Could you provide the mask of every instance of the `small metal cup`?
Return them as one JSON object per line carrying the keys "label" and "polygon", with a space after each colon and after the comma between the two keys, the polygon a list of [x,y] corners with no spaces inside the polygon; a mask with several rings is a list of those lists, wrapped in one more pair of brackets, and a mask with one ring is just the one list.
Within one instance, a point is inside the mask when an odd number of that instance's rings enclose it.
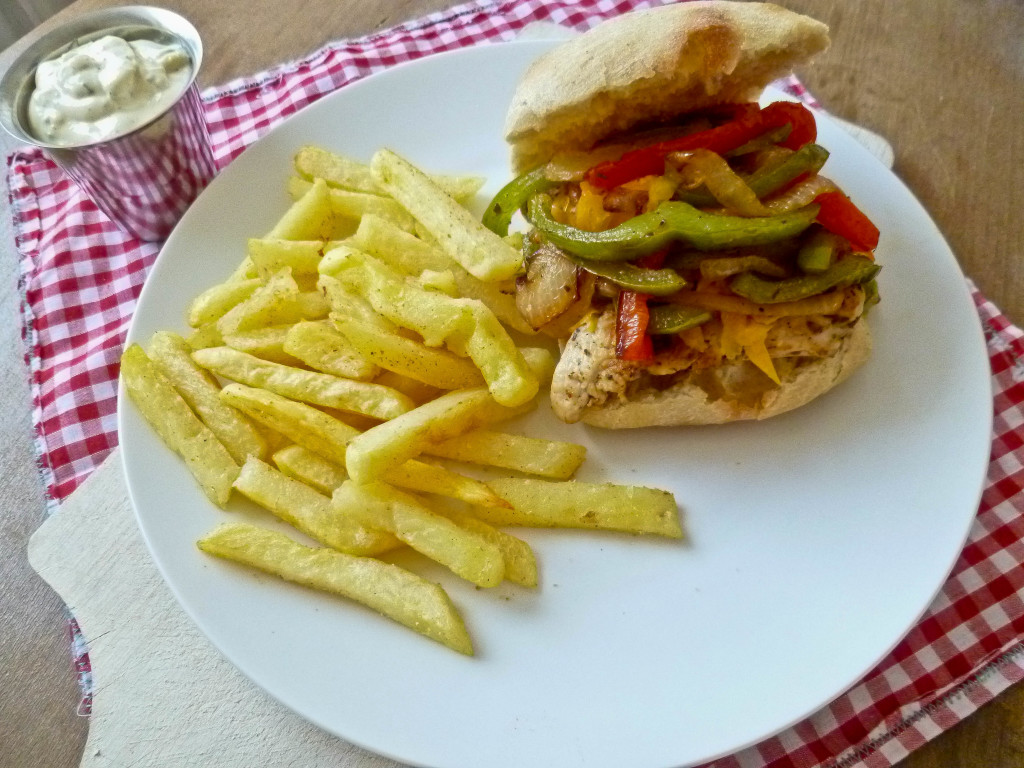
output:
{"label": "small metal cup", "polygon": [[[190,204],[213,177],[216,171],[196,79],[202,60],[202,43],[196,30],[185,18],[165,9],[143,6],[130,6],[87,13],[50,32],[25,49],[0,80],[0,125],[16,139],[43,149],[115,223],[130,234],[147,241],[164,240]],[[177,101],[167,111],[143,125],[109,139],[77,146],[56,146],[33,135],[27,116],[28,101],[35,84],[35,71],[40,62],[58,56],[70,48],[111,33],[129,40],[143,38],[160,42],[175,41],[183,45],[191,57],[191,80]]]}

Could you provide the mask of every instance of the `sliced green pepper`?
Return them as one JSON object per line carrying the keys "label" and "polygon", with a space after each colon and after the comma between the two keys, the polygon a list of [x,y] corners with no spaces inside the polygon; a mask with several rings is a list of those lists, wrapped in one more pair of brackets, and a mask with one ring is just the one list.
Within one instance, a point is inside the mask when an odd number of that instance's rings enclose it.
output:
{"label": "sliced green pepper", "polygon": [[792,131],[792,125],[787,124],[768,131],[755,138],[743,145],[733,150],[724,153],[723,157],[729,158],[743,155],[762,150],[781,143],[787,139]]}
{"label": "sliced green pepper", "polygon": [[672,304],[654,305],[649,308],[650,316],[647,329],[649,334],[658,335],[675,334],[707,322],[712,319],[712,313],[703,309]]}
{"label": "sliced green pepper", "polygon": [[678,200],[661,203],[654,211],[637,216],[612,229],[598,232],[589,232],[556,222],[549,214],[551,202],[549,195],[540,194],[530,198],[527,217],[548,239],[563,250],[584,258],[603,261],[631,261],[664,248],[672,242],[682,241],[700,250],[718,250],[764,244],[788,238],[800,233],[814,221],[819,207],[812,205],[781,215],[749,218],[706,213]]}
{"label": "sliced green pepper", "polygon": [[687,285],[687,281],[673,269],[655,269],[638,267],[627,262],[616,262],[596,261],[580,258],[571,254],[566,254],[568,258],[579,266],[595,275],[606,279],[625,289],[656,296],[666,296],[677,292]]}
{"label": "sliced green pepper", "polygon": [[837,262],[825,272],[814,275],[805,275],[778,281],[764,279],[750,272],[741,273],[730,282],[730,289],[735,293],[759,304],[768,304],[794,301],[810,297],[838,287],[845,287],[870,281],[877,275],[881,267],[866,257],[851,255]]}
{"label": "sliced green pepper", "polygon": [[[819,145],[811,143],[805,145],[778,164],[766,167],[755,172],[745,179],[747,184],[759,199],[763,198],[774,193],[804,174],[817,173],[829,157],[829,152]],[[674,199],[683,201],[692,205],[705,207],[718,205],[717,200],[705,190],[698,189],[689,191],[679,191],[674,195]]]}
{"label": "sliced green pepper", "polygon": [[797,264],[801,271],[807,274],[819,274],[828,270],[837,258],[845,241],[836,235],[825,230],[817,230],[801,246],[797,254]]}
{"label": "sliced green pepper", "polygon": [[699,269],[700,263],[706,259],[717,257],[719,254],[710,254],[700,251],[687,251],[670,255],[667,260],[671,268],[678,270],[694,270]]}
{"label": "sliced green pepper", "polygon": [[494,197],[482,217],[483,225],[503,238],[507,235],[511,220],[516,211],[526,204],[529,199],[536,194],[544,191],[557,184],[546,178],[545,174],[546,166],[542,165],[535,169],[519,176],[504,186]]}
{"label": "sliced green pepper", "polygon": [[863,285],[865,293],[864,314],[866,315],[869,309],[880,302],[880,296],[876,279],[871,279]]}
{"label": "sliced green pepper", "polygon": [[822,146],[811,143],[804,146],[777,165],[769,166],[754,172],[748,179],[748,183],[760,199],[775,192],[804,174],[816,173],[822,168],[829,156],[829,152]]}
{"label": "sliced green pepper", "polygon": [[700,268],[700,263],[708,259],[727,258],[746,255],[757,255],[772,260],[788,259],[797,249],[799,244],[799,239],[795,237],[755,247],[741,249],[712,252],[706,252],[693,250],[679,251],[670,254],[666,260],[666,265],[678,271],[682,271]]}

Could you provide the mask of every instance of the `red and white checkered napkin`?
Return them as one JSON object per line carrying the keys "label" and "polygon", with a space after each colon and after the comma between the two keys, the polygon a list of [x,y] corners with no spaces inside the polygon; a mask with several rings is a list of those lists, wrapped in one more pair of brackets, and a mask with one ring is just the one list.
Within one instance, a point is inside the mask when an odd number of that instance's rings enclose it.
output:
{"label": "red and white checkered napkin", "polygon": [[[973,295],[985,328],[993,374],[995,419],[991,466],[978,515],[951,577],[923,619],[882,663],[846,694],[790,730],[715,764],[716,768],[888,766],[966,716],[1024,675],[1024,356],[1024,335],[975,290]],[[119,358],[135,302],[158,247],[131,239],[107,220],[60,171],[38,151],[21,151],[8,159],[8,178],[20,265],[26,358],[30,370],[39,464],[54,506],[74,490],[116,445],[116,386]],[[663,0],[528,0],[522,2],[478,1],[370,36],[329,45],[309,58],[203,94],[217,163],[223,166],[273,125],[326,93],[393,64],[479,42],[512,39],[526,24],[541,20],[581,29],[633,8],[662,4]],[[88,661],[84,653],[77,660],[89,698]]]}

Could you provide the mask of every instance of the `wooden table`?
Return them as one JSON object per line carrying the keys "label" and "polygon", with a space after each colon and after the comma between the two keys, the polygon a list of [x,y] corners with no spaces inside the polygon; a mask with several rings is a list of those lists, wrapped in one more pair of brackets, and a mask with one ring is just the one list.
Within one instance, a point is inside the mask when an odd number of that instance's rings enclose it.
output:
{"label": "wooden table", "polygon": [[[1024,130],[1019,126],[1024,94],[1024,6],[1002,0],[866,0],[844,4],[819,0],[778,0],[782,4],[821,19],[832,27],[833,48],[800,76],[829,111],[887,136],[896,150],[895,170],[931,213],[970,278],[1016,323],[1024,324],[1024,214]],[[60,768],[79,764],[88,723],[75,715],[77,692],[70,666],[65,614],[59,600],[29,567],[25,555],[26,541],[43,517],[43,500],[32,452],[29,404],[17,312],[17,266],[8,232],[1,247],[0,310],[3,314],[0,374],[0,412],[5,413],[0,440],[4,447],[0,467],[0,763],[23,768]],[[201,81],[206,87],[306,54],[329,40],[366,33],[455,4],[449,0],[244,0],[163,0],[158,4],[180,11],[199,27],[207,50]],[[1024,688],[1020,685],[905,760],[906,768],[1018,768],[1024,764]],[[55,20],[93,8],[123,4],[104,0],[78,0]],[[943,307],[933,308],[937,325],[943,322]],[[3,65],[20,46],[0,55]]]}

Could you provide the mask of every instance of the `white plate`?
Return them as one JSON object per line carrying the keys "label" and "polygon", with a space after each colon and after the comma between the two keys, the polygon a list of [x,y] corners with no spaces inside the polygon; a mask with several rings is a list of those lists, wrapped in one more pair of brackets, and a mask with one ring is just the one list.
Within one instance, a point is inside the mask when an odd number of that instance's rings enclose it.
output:
{"label": "white plate", "polygon": [[[880,226],[881,304],[871,315],[877,345],[871,361],[847,383],[805,408],[765,423],[613,433],[557,424],[546,410],[529,419],[535,432],[583,442],[591,452],[579,479],[646,484],[673,489],[684,511],[688,543],[579,532],[525,531],[541,562],[541,587],[534,592],[510,586],[484,592],[431,567],[415,567],[444,584],[466,618],[478,655],[467,659],[354,605],[258,575],[198,553],[193,542],[219,522],[257,513],[216,511],[130,407],[120,410],[120,436],[128,485],[141,528],[155,560],[183,607],[227,658],[284,704],[338,736],[408,763],[435,766],[609,766],[638,768],[699,763],[763,739],[811,713],[850,686],[889,651],[927,606],[954,563],[977,507],[988,455],[991,399],[987,359],[978,320],[956,261],[927,214],[899,181],[829,119],[820,118],[820,142],[834,152],[826,168]],[[143,291],[128,339],[138,342],[160,328],[183,329],[183,310],[194,295],[231,272],[244,255],[246,238],[264,233],[287,205],[284,185],[296,147],[316,142],[365,159],[385,144],[434,171],[486,173],[488,197],[509,177],[502,138],[503,115],[520,71],[552,43],[523,42],[479,47],[424,59],[354,84],[299,113],[244,153],[209,186],[167,242]]]}

